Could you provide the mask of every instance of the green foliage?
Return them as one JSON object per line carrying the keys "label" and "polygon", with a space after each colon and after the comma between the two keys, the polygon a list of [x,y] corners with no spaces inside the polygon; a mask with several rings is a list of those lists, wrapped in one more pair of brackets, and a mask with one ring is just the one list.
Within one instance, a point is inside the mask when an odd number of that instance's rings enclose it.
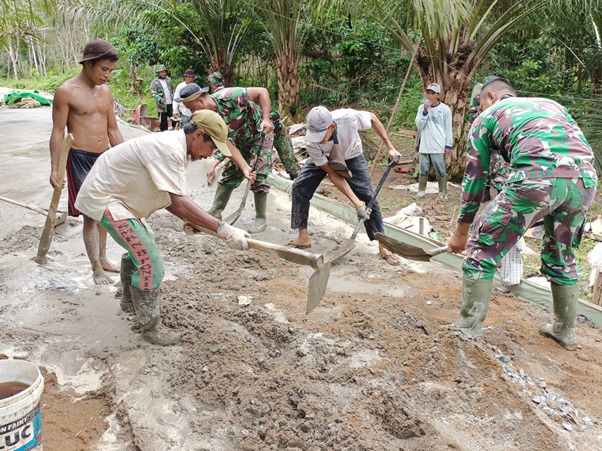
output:
{"label": "green foliage", "polygon": [[69,68],[65,73],[56,73],[49,71],[48,76],[44,77],[36,76],[25,79],[15,80],[11,78],[5,79],[0,79],[0,86],[16,89],[33,90],[44,91],[54,93],[59,86],[67,80],[78,75],[81,70],[81,66]]}

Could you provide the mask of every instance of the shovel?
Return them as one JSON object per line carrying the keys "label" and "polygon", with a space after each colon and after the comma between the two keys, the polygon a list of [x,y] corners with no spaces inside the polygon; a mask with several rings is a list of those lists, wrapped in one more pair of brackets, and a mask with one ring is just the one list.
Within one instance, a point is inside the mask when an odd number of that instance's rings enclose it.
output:
{"label": "shovel", "polygon": [[[247,239],[250,248],[281,258],[293,263],[302,265],[311,266],[315,270],[309,280],[308,299],[306,309],[306,314],[309,314],[320,302],[325,292],[330,273],[330,262],[324,262],[324,258],[322,254],[316,254],[285,246],[248,238]],[[190,235],[201,232],[215,236],[215,233],[202,227],[187,222],[183,225],[185,233]]]}
{"label": "shovel", "polygon": [[448,248],[448,245],[432,249],[423,249],[394,239],[382,233],[376,233],[375,237],[385,248],[394,253],[398,254],[407,259],[419,261],[428,262],[433,257],[441,254],[447,252]]}
{"label": "shovel", "polygon": [[[223,220],[228,224],[233,225],[240,217],[245,207],[247,198],[249,193],[252,182],[248,180],[242,200],[240,205],[238,209],[232,214]],[[256,169],[258,164],[259,159],[259,155],[265,139],[265,133],[262,133],[261,144],[260,142],[259,150],[255,159],[253,167],[253,173]]]}
{"label": "shovel", "polygon": [[[352,235],[348,240],[336,249],[334,251],[329,261],[330,264],[334,264],[351,251],[355,246],[356,242],[355,240],[361,227],[366,220],[361,218],[358,222]],[[370,211],[387,177],[393,167],[397,165],[398,161],[400,160],[400,156],[398,154],[387,166],[381,178],[373,196],[367,206],[367,210]]]}

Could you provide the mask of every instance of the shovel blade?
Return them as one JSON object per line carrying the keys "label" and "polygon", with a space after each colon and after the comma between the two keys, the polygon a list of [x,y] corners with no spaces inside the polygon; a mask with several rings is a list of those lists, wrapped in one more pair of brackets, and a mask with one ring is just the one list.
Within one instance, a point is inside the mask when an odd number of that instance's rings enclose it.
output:
{"label": "shovel blade", "polygon": [[349,239],[344,243],[333,251],[332,255],[327,259],[331,265],[335,264],[355,248],[356,242],[354,239]]}
{"label": "shovel blade", "polygon": [[311,276],[309,280],[308,299],[306,310],[306,314],[311,313],[319,304],[324,296],[327,285],[329,279],[331,263],[329,260],[316,270]]}
{"label": "shovel blade", "polygon": [[419,247],[407,244],[394,239],[381,233],[376,233],[375,235],[376,239],[392,252],[398,254],[407,259],[426,262],[430,261],[430,258],[442,252],[438,252],[434,253],[423,249]]}

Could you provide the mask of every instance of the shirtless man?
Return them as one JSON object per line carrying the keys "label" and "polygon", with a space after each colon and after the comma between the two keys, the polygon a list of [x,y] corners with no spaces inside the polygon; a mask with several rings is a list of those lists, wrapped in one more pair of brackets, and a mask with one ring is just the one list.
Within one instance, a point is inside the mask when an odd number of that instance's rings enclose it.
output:
{"label": "shirtless man", "polygon": [[[117,56],[116,50],[108,41],[94,40],[85,45],[83,58],[79,62],[83,67],[79,75],[63,83],[56,91],[53,103],[53,127],[49,145],[51,157],[51,168],[50,183],[54,188],[57,184],[57,173],[65,126],[74,138],[73,146],[69,154],[67,165],[68,195],[68,213],[75,218],[81,214],[75,207],[76,196],[86,176],[99,156],[106,150],[123,142],[123,138],[119,130],[113,110],[113,96],[111,90],[105,85],[116,66]],[[118,272],[119,268],[106,258],[106,244],[107,232],[92,219],[84,215],[83,235],[86,251],[92,266],[94,282],[101,285],[112,283],[111,278],[106,275],[105,271]]]}

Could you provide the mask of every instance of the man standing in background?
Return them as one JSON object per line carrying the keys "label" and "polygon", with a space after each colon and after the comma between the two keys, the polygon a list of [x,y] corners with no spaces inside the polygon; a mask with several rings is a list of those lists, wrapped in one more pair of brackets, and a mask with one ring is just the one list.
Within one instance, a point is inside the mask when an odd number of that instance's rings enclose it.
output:
{"label": "man standing in background", "polygon": [[188,123],[191,116],[191,111],[181,102],[179,102],[175,99],[178,99],[180,94],[181,89],[188,84],[192,83],[194,80],[195,74],[192,69],[187,69],[184,73],[183,77],[184,81],[178,84],[175,90],[174,96],[173,107],[173,113],[175,118],[180,118],[180,127],[182,127]]}
{"label": "man standing in background", "polygon": [[168,129],[168,119],[173,115],[173,94],[174,92],[172,80],[167,76],[167,70],[164,64],[159,64],[156,68],[157,77],[152,82],[150,95],[156,102],[157,108],[160,118],[160,130],[164,131]]}
{"label": "man standing in background", "polygon": [[[65,127],[74,137],[73,146],[69,153],[66,170],[68,183],[68,212],[70,216],[77,217],[82,214],[75,206],[76,198],[85,179],[100,155],[108,149],[124,142],[118,127],[113,108],[113,94],[106,84],[115,67],[118,57],[115,49],[109,42],[102,40],[95,40],[86,44],[83,56],[79,62],[83,68],[79,75],[63,83],[56,91],[53,102],[53,126],[50,140],[51,168],[50,183],[54,188],[57,184],[57,173]],[[83,235],[86,252],[91,263],[95,284],[109,284],[113,282],[104,271],[118,272],[118,268],[106,258],[106,231],[97,225],[95,221],[84,214]]]}
{"label": "man standing in background", "polygon": [[447,200],[447,187],[446,158],[451,151],[453,140],[451,109],[439,100],[441,89],[440,84],[432,83],[427,86],[425,93],[427,99],[419,106],[415,122],[420,135],[419,154],[419,187],[417,197],[424,197],[431,166],[434,166],[438,181],[439,189],[439,196],[441,200]]}

